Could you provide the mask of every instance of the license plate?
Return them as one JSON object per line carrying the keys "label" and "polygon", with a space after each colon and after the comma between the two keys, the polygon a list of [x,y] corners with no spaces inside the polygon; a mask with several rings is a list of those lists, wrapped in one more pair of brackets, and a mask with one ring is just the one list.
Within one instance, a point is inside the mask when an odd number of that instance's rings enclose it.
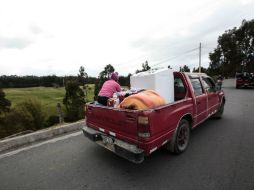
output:
{"label": "license plate", "polygon": [[112,145],[114,142],[115,141],[111,138],[107,136],[102,136],[102,140],[104,144],[108,144]]}

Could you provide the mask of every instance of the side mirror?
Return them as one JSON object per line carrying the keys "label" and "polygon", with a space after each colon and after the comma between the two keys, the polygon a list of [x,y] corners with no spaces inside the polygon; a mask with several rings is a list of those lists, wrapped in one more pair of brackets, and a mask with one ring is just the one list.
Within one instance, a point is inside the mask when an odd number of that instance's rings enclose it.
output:
{"label": "side mirror", "polygon": [[221,84],[216,83],[215,90],[216,91],[220,91],[221,89]]}

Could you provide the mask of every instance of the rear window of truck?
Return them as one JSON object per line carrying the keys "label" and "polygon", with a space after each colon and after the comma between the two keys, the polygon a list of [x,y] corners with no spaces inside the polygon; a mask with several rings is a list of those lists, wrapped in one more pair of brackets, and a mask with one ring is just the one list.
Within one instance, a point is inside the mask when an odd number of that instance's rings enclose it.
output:
{"label": "rear window of truck", "polygon": [[182,79],[183,78],[181,78],[177,76],[174,79],[174,91],[175,101],[181,100],[185,98],[186,96],[186,88]]}

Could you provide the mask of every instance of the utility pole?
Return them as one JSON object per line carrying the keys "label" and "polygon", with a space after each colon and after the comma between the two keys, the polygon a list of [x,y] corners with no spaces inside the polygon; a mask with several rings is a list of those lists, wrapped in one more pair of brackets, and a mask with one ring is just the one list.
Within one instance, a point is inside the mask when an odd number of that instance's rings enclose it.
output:
{"label": "utility pole", "polygon": [[199,73],[201,73],[201,43],[200,41],[199,48]]}

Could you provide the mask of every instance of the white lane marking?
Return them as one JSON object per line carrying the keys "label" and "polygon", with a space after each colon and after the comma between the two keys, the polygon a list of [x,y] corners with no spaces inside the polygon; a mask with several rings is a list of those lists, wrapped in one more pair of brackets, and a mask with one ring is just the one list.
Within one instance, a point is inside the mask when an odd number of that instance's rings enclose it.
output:
{"label": "white lane marking", "polygon": [[32,145],[22,148],[0,155],[0,159],[14,155],[19,153],[25,151],[38,147],[39,147],[45,144],[53,143],[67,139],[73,137],[77,136],[82,134],[82,131],[78,131],[80,132],[77,132],[70,134],[60,137],[59,137],[45,141],[34,145]]}

